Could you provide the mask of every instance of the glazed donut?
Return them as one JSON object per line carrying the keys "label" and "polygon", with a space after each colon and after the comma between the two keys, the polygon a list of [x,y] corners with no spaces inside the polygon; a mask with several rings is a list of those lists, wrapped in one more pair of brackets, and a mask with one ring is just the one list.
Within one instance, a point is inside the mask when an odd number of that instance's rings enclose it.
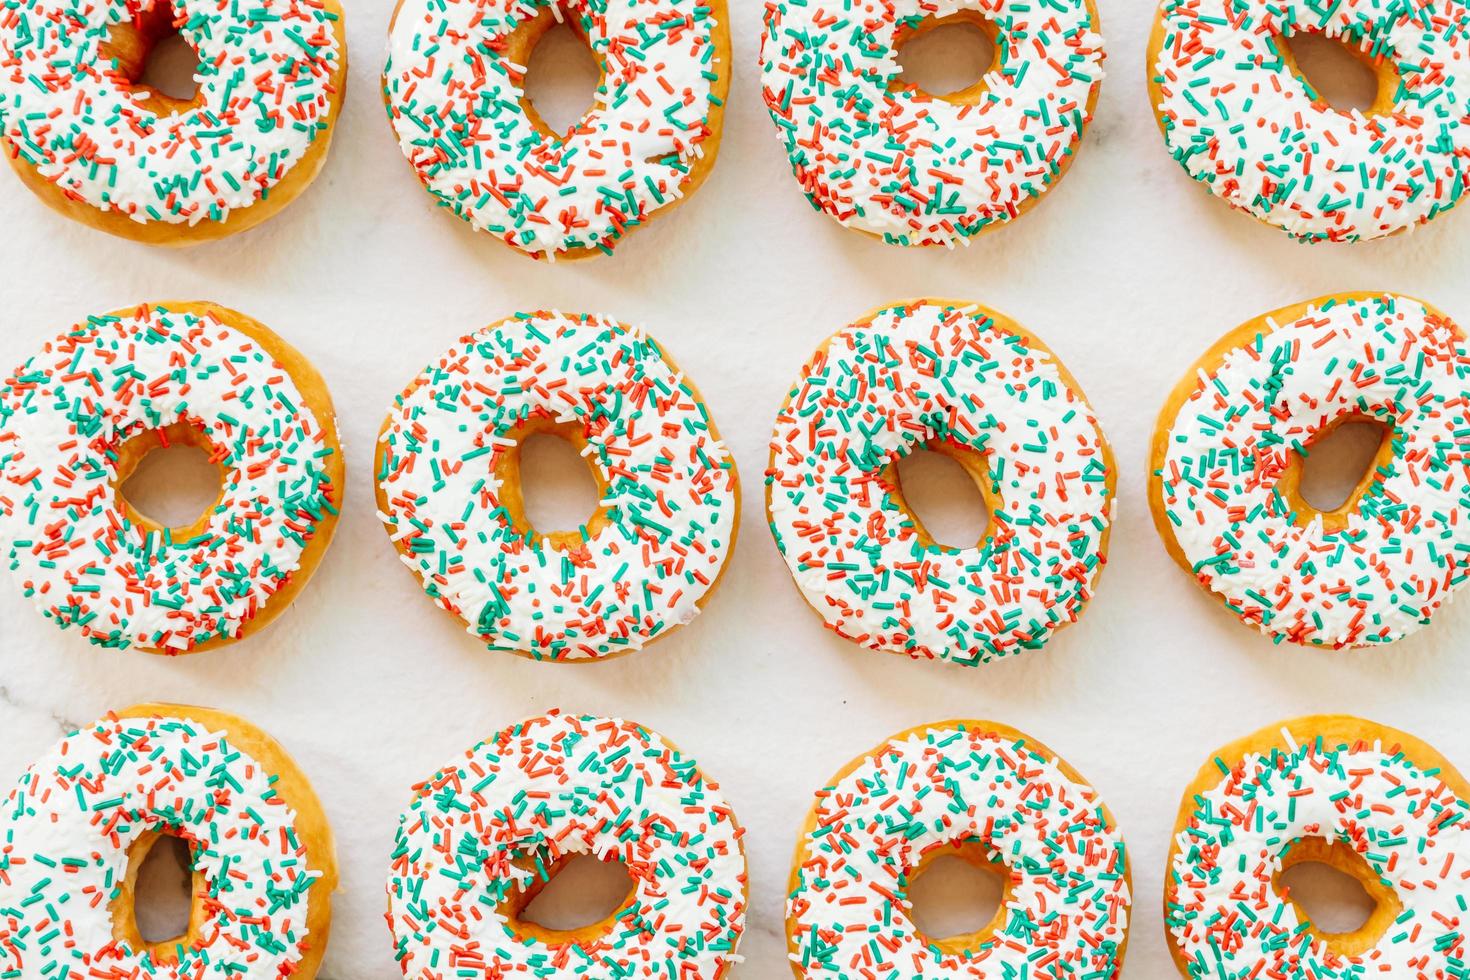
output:
{"label": "glazed donut", "polygon": [[[1040,4],[1003,0],[774,0],[765,4],[760,60],[764,99],[801,187],[811,204],[842,224],[895,244],[954,246],[1018,218],[1063,177],[1077,150],[1099,94],[1104,56],[1097,12],[1093,0],[1054,0]],[[933,96],[902,80],[896,52],[905,41],[936,26],[961,21],[976,24],[995,42],[996,59],[979,82],[957,92]]]}
{"label": "glazed donut", "polygon": [[[713,168],[720,143],[731,61],[729,26],[725,0],[399,0],[390,28],[389,53],[382,80],[385,105],[400,148],[436,202],[474,227],[537,259],[581,258],[610,252],[625,235],[691,195]],[[589,44],[602,73],[593,108],[564,134],[551,130],[522,90],[531,51],[546,31],[563,19]]]}
{"label": "glazed donut", "polygon": [[[0,23],[0,131],[7,156],[25,183],[47,204],[66,216],[115,235],[158,245],[185,245],[219,238],[252,227],[284,208],[310,184],[323,164],[346,82],[346,46],[342,9],[337,0],[253,0],[248,6],[199,0],[15,0]],[[190,99],[173,99],[142,81],[150,49],[175,30],[198,52],[197,93]]]}
{"label": "glazed donut", "polygon": [[[237,640],[263,627],[290,605],[323,557],[336,525],[345,473],[334,413],[323,379],[302,356],[259,322],[213,303],[165,302],[88,317],[0,381],[0,551],[28,599],[61,628],[75,627],[95,645],[175,654],[196,652]],[[144,456],[170,443],[200,446],[219,465],[222,486],[217,502],[188,527],[164,527],[132,507],[120,490]]]}
{"label": "glazed donut", "polygon": [[[871,649],[971,665],[1041,647],[1056,630],[1075,621],[1090,598],[1106,555],[1116,477],[1110,450],[1090,407],[1070,373],[1034,335],[1004,316],[977,304],[923,299],[877,309],[827,339],[802,371],[776,421],[767,476],[767,509],[773,535],[804,598],[836,633]],[[935,542],[905,502],[896,469],[899,458],[923,448],[955,457],[975,481],[991,515],[985,538],[971,548],[955,548]]]}
{"label": "glazed donut", "polygon": [[[0,867],[0,974],[18,980],[70,977],[229,977],[244,980],[314,977],[328,941],[331,894],[337,883],[335,851],[327,819],[307,779],[279,744],[245,720],[213,709],[145,703],[108,716],[68,736],[22,776],[0,812],[4,846]],[[192,856],[193,899],[188,929],[182,936],[151,944],[140,936],[133,911],[137,873],[149,851],[165,835],[185,840]]]}
{"label": "glazed donut", "polygon": [[[573,661],[605,659],[636,650],[696,616],[718,584],[738,527],[739,495],[735,466],[694,386],[654,340],[635,328],[597,317],[544,312],[515,315],[463,338],[420,374],[395,401],[380,433],[376,462],[378,513],[400,555],[431,597],[489,646],[540,660]],[[520,487],[519,447],[527,435],[553,432],[574,444],[590,464],[600,503],[585,525],[574,531],[536,531],[525,515]]]}
{"label": "glazed donut", "polygon": [[[400,819],[388,882],[389,920],[402,973],[412,978],[495,978],[524,975],[553,980],[587,977],[713,979],[726,976],[735,960],[747,908],[747,876],[742,829],[716,784],[704,777],[694,761],[656,733],[627,721],[553,712],[510,727],[476,746],[415,788],[413,801]],[[633,885],[621,908],[598,923],[572,930],[555,930],[521,920],[520,912],[571,857],[584,854],[624,865]]]}
{"label": "glazed donut", "polygon": [[[1161,0],[1146,63],[1151,102],[1170,153],[1186,172],[1215,196],[1304,242],[1370,240],[1411,229],[1454,206],[1467,192],[1465,156],[1470,155],[1470,10],[1462,0],[1343,0],[1331,3],[1279,3],[1272,0]],[[1325,34],[1350,46],[1378,80],[1375,101],[1365,112],[1337,110],[1320,98],[1302,74],[1290,49],[1290,37],[1307,31]]]}
{"label": "glazed donut", "polygon": [[[1126,946],[1132,886],[1125,845],[1110,812],[1087,781],[1046,747],[1016,730],[989,722],[957,720],[919,726],[899,733],[844,767],[818,794],[798,841],[788,892],[786,926],[792,966],[797,978],[1084,977],[1112,980],[1121,972]],[[935,858],[955,855],[1003,879],[1003,899],[993,920],[975,933],[945,938],[927,936],[912,922],[907,890]]]}
{"label": "glazed donut", "polygon": [[[1163,406],[1152,442],[1149,494],[1155,524],[1174,560],[1243,621],[1276,641],[1338,648],[1390,643],[1424,626],[1465,580],[1470,564],[1470,468],[1463,437],[1470,428],[1470,358],[1462,331],[1443,314],[1421,301],[1391,294],[1351,293],[1318,298],[1257,317],[1226,335],[1190,368]],[[1344,505],[1323,513],[1303,499],[1299,489],[1303,458],[1314,441],[1347,420],[1377,422],[1386,433],[1374,461]]]}
{"label": "glazed donut", "polygon": [[[1463,819],[1470,808],[1470,785],[1442,755],[1415,737],[1363,719],[1338,715],[1297,718],[1262,729],[1215,752],[1183,794],[1165,875],[1165,932],[1180,973],[1193,978],[1312,977],[1330,980],[1352,977],[1450,978],[1462,972],[1467,951],[1463,928],[1466,878],[1470,873],[1470,839]],[[1301,862],[1326,863],[1357,879],[1376,906],[1364,925],[1351,933],[1318,931],[1279,880],[1281,872]]]}

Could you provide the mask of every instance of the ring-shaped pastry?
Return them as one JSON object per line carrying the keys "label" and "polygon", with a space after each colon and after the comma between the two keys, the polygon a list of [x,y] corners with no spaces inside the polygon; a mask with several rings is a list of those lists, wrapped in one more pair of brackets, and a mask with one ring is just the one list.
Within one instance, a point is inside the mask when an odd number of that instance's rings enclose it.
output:
{"label": "ring-shaped pastry", "polygon": [[[1165,932],[1179,972],[1195,980],[1282,976],[1345,980],[1358,977],[1450,977],[1461,970],[1467,954],[1464,933],[1454,925],[1464,916],[1464,881],[1470,874],[1470,784],[1440,753],[1412,735],[1357,717],[1335,715],[1298,718],[1267,727],[1215,751],[1183,793],[1168,859],[1164,899]],[[1359,881],[1374,906],[1360,928],[1340,933],[1320,931],[1282,883],[1281,873],[1306,861],[1326,864]]]}
{"label": "ring-shaped pastry", "polygon": [[[1149,500],[1156,526],[1172,558],[1242,621],[1275,640],[1338,648],[1392,643],[1424,626],[1464,582],[1470,569],[1470,461],[1462,445],[1470,424],[1470,354],[1462,330],[1441,312],[1418,300],[1387,293],[1347,293],[1321,297],[1258,316],[1227,334],[1189,368],[1161,409],[1150,458]],[[1300,490],[1303,462],[1318,441],[1344,423],[1367,421],[1383,430],[1376,457],[1341,506],[1323,512],[1304,499]]]}
{"label": "ring-shaped pastry", "polygon": [[[1161,0],[1147,54],[1149,96],[1170,154],[1191,177],[1227,203],[1306,242],[1371,240],[1411,229],[1454,207],[1466,195],[1470,152],[1470,10],[1462,0],[1338,0],[1334,2],[1279,3],[1274,0]],[[1339,110],[1322,98],[1299,70],[1290,39],[1304,33],[1324,35],[1346,45],[1376,78],[1376,94],[1366,110]]]}
{"label": "ring-shaped pastry", "polygon": [[[261,323],[215,303],[163,302],[91,316],[0,380],[0,552],[27,599],[61,628],[75,628],[94,644],[172,654],[199,652],[240,639],[262,628],[291,605],[325,555],[337,523],[345,476],[332,401],[320,374],[301,354]],[[139,512],[122,492],[123,485],[148,453],[175,444],[199,446],[219,465],[221,486],[218,498],[187,526],[168,527]]]}
{"label": "ring-shaped pastry", "polygon": [[[245,720],[215,709],[146,703],[112,714],[66,737],[27,770],[0,809],[0,973],[18,980],[64,977],[230,977],[246,980],[314,977],[327,944],[331,917],[330,898],[337,881],[335,850],[326,817],[306,777],[277,742]],[[193,902],[188,926],[180,937],[149,943],[139,933],[134,906],[137,875],[149,851],[165,836],[183,839],[190,853]]]}
{"label": "ring-shaped pastry", "polygon": [[[1126,952],[1132,890],[1126,848],[1112,816],[1093,788],[1069,765],[1036,740],[1009,727],[985,721],[954,720],[919,726],[899,733],[845,766],[817,795],[797,845],[787,898],[787,936],[793,969],[798,979],[904,976],[916,980],[1036,976],[1117,978]],[[929,937],[914,923],[907,889],[938,857],[955,856],[1002,878],[1004,896],[993,919],[974,933],[950,937]]]}
{"label": "ring-shaped pastry", "polygon": [[[337,0],[253,0],[249,5],[196,0],[15,0],[0,19],[0,139],[18,176],[48,205],[66,216],[115,235],[158,245],[189,245],[244,231],[277,213],[303,192],[321,170],[345,91],[347,58],[343,10]],[[155,44],[175,32],[198,54],[193,97],[173,98],[145,82],[145,68]]]}

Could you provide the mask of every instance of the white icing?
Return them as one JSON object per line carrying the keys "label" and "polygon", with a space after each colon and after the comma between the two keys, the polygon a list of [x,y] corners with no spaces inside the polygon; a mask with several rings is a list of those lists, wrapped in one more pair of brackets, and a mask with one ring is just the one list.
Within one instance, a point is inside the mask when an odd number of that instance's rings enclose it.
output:
{"label": "white icing", "polygon": [[[113,317],[94,317],[46,346],[0,385],[0,546],[17,581],[40,611],[63,626],[77,626],[95,643],[177,652],[216,636],[236,636],[298,568],[309,536],[342,491],[326,484],[324,455],[335,451],[290,375],[259,344],[214,315],[179,314],[154,305]],[[221,455],[222,496],[199,535],[190,541],[169,540],[131,524],[116,495],[114,450],[131,437],[183,420],[194,422]]]}
{"label": "white icing", "polygon": [[0,19],[0,123],[8,143],[42,177],[96,208],[120,212],[136,221],[194,225],[205,220],[223,221],[231,211],[252,205],[298,165],[315,139],[325,139],[327,120],[342,94],[333,78],[344,57],[337,35],[341,23],[315,0],[174,0],[182,37],[198,52],[202,66],[197,74],[201,106],[164,117],[142,107],[132,86],[112,73],[113,62],[103,62],[98,51],[112,28],[167,0],[15,0]]}

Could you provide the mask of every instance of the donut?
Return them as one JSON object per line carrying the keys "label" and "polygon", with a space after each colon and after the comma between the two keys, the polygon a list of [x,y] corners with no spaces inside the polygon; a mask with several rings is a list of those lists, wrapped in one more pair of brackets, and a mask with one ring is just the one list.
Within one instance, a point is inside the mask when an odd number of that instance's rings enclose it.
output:
{"label": "donut", "polygon": [[[499,978],[504,977],[714,980],[729,975],[748,907],[743,831],[716,784],[703,775],[694,761],[652,730],[624,720],[552,712],[509,727],[477,745],[414,788],[414,798],[399,820],[388,881],[388,918],[403,975],[416,978]],[[601,921],[578,929],[555,930],[520,919],[522,910],[578,854],[624,865],[633,886],[619,909]]]}
{"label": "donut", "polygon": [[[763,97],[800,187],[813,207],[848,227],[897,245],[953,247],[1020,217],[1063,177],[1079,147],[1100,91],[1104,54],[1097,10],[1092,0],[1049,0],[1045,3],[987,0],[772,0],[765,4],[760,64]],[[997,58],[974,85],[948,94],[929,94],[901,79],[897,51],[906,41],[937,26],[959,22],[975,24],[992,39]]]}
{"label": "donut", "polygon": [[[716,161],[730,76],[730,32],[725,0],[399,0],[389,31],[389,52],[382,78],[385,106],[399,146],[423,185],[439,205],[524,254],[540,259],[577,259],[611,252],[625,235],[682,202],[705,180]],[[589,44],[602,76],[591,109],[565,132],[555,132],[536,110],[522,89],[531,52],[548,28],[564,22]]]}
{"label": "donut", "polygon": [[[1225,202],[1304,242],[1370,240],[1409,230],[1454,206],[1466,194],[1466,159],[1470,154],[1470,8],[1461,0],[1341,0],[1331,3],[1280,3],[1273,0],[1161,0],[1149,46],[1146,65],[1151,102],[1169,152],[1187,174]],[[1348,47],[1376,78],[1376,96],[1367,111],[1336,109],[1319,96],[1299,70],[1289,40],[1305,32],[1326,35]]]}
{"label": "donut", "polygon": [[[305,190],[322,167],[346,84],[346,44],[342,9],[337,0],[255,0],[245,5],[197,0],[13,0],[0,20],[0,143],[22,181],[46,204],[68,217],[111,234],[156,245],[186,245],[216,239],[250,228],[279,211]],[[153,45],[176,32],[199,54],[193,98],[173,99],[142,80]]]}
{"label": "donut", "polygon": [[[0,376],[0,552],[28,600],[62,629],[74,627],[94,645],[172,654],[200,652],[242,638],[264,627],[291,604],[324,556],[336,525],[345,475],[335,416],[324,381],[306,359],[263,325],[224,306],[199,302],[164,302],[87,317],[7,376]],[[220,467],[221,489],[217,501],[187,527],[165,527],[135,509],[120,490],[146,455],[168,445],[197,445]]]}
{"label": "donut", "polygon": [[[1116,980],[1125,956],[1132,887],[1126,847],[1109,810],[1077,772],[1039,742],[1011,728],[986,721],[954,720],[908,728],[846,765],[818,794],[800,835],[788,888],[786,927],[792,967],[797,978],[1083,977]],[[955,856],[1001,878],[1004,896],[993,920],[974,933],[950,937],[928,937],[913,923],[907,890],[935,859]]]}
{"label": "donut", "polygon": [[[1240,619],[1278,642],[1341,648],[1390,643],[1424,626],[1465,580],[1470,564],[1470,469],[1464,439],[1470,427],[1470,359],[1462,331],[1442,313],[1421,301],[1391,294],[1347,293],[1314,299],[1258,316],[1227,334],[1188,369],[1161,410],[1151,449],[1149,497],[1155,525],[1173,559]],[[1315,509],[1299,493],[1303,460],[1317,440],[1347,421],[1374,421],[1385,431],[1377,456],[1343,506],[1329,513]]]}
{"label": "donut", "polygon": [[[1470,873],[1469,784],[1442,755],[1416,737],[1373,722],[1344,715],[1301,717],[1264,728],[1215,752],[1184,793],[1166,866],[1164,908],[1166,938],[1180,972],[1190,978],[1309,977],[1331,980],[1362,977],[1451,978],[1463,972],[1467,949],[1463,928],[1466,878]],[[1302,862],[1325,863],[1357,879],[1375,905],[1364,926],[1351,932],[1331,933],[1317,929],[1280,880],[1282,872]]]}
{"label": "donut", "polygon": [[[735,465],[696,389],[657,343],[641,330],[601,317],[542,312],[517,314],[464,337],[421,372],[395,400],[380,433],[375,465],[379,515],[396,549],[429,596],[489,647],[539,660],[580,661],[606,659],[634,651],[694,618],[713,593],[736,538],[740,500]],[[552,433],[570,441],[587,461],[597,487],[599,505],[583,526],[571,531],[537,531],[525,515],[520,482],[520,445],[533,433]]]}
{"label": "donut", "polygon": [[[1057,630],[1075,621],[1091,596],[1106,555],[1116,481],[1111,451],[1079,386],[1053,353],[1032,334],[1002,314],[970,302],[921,299],[878,308],[826,340],[798,376],[776,420],[766,481],[768,516],[773,535],[805,600],[835,632],[870,649],[971,666],[1039,647]],[[899,459],[924,448],[959,460],[977,485],[991,517],[982,541],[966,549],[936,542],[907,506],[896,470]]]}
{"label": "donut", "polygon": [[[228,977],[243,980],[314,977],[327,944],[337,871],[332,835],[324,813],[307,779],[278,743],[246,720],[214,709],[146,703],[112,714],[67,736],[23,774],[0,810],[0,974],[18,980],[73,978]],[[135,922],[136,876],[149,852],[164,836],[184,840],[191,854],[193,899],[186,933],[160,942],[144,941]]]}

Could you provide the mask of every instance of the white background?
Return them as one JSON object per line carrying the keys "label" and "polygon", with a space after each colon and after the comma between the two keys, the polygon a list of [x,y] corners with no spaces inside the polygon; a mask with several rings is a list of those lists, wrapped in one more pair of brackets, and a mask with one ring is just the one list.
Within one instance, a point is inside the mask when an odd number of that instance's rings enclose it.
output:
{"label": "white background", "polygon": [[[1172,976],[1160,920],[1162,869],[1178,793],[1214,747],[1284,716],[1320,711],[1359,713],[1411,731],[1470,766],[1470,729],[1464,725],[1470,601],[1445,611],[1431,628],[1387,650],[1337,654],[1277,648],[1224,613],[1166,558],[1149,520],[1144,495],[1146,449],[1155,414],[1171,384],[1216,336],[1257,313],[1333,290],[1390,289],[1421,296],[1470,323],[1470,215],[1451,214],[1415,234],[1365,246],[1305,247],[1226,208],[1188,180],[1165,152],[1144,95],[1144,48],[1152,12],[1146,0],[1101,0],[1108,70],[1096,116],[1069,177],[1023,220],[956,252],[898,250],[845,230],[806,205],[759,99],[756,65],[760,3],[733,0],[736,71],[720,161],[708,183],[684,205],[626,240],[614,257],[554,266],[532,262],[430,206],[394,143],[377,92],[390,0],[355,0],[348,11],[351,85],[324,174],[301,199],[260,229],[186,251],[157,250],[110,238],[52,214],[9,174],[0,173],[0,361],[9,369],[82,316],[146,300],[212,299],[262,319],[312,359],[328,380],[340,413],[349,466],[346,506],[333,548],[296,605],[263,634],[226,649],[182,660],[97,649],[43,621],[12,588],[0,593],[0,781],[8,782],[66,730],[134,701],[159,700],[215,705],[246,716],[282,740],[315,783],[337,832],[343,874],[323,976],[329,980],[387,980],[398,975],[384,918],[384,877],[396,818],[414,783],[496,729],[553,706],[638,719],[679,743],[722,785],[747,828],[752,900],[740,978],[785,976],[781,902],[795,835],[814,793],[840,765],[902,727],[949,717],[993,718],[1032,733],[1077,766],[1109,802],[1130,844],[1136,904],[1126,975],[1145,979]],[[1043,651],[976,670],[914,662],[862,650],[825,631],[798,595],[764,525],[762,476],[773,417],[802,363],[823,338],[875,305],[921,294],[977,300],[1009,313],[1045,339],[1082,382],[1117,453],[1121,507],[1097,600]],[[744,486],[743,531],[721,590],[697,622],[643,652],[614,662],[580,666],[540,664],[486,651],[424,597],[376,522],[370,480],[373,439],[392,396],[456,337],[515,311],[548,307],[595,312],[646,325],[699,385],[737,459]]]}

